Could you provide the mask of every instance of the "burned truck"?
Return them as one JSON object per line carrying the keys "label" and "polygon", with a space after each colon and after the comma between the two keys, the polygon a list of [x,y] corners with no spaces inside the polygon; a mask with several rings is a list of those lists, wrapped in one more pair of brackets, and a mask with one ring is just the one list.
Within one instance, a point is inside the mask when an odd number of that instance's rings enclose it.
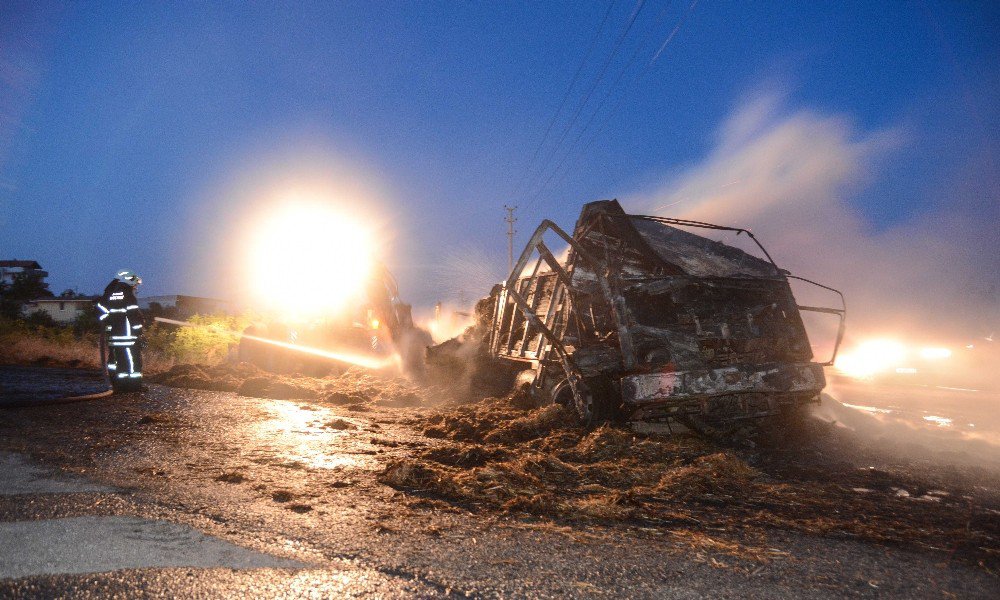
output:
{"label": "burned truck", "polygon": [[[626,214],[616,200],[590,202],[583,209],[572,236],[547,219],[536,229],[506,282],[499,285],[479,304],[483,349],[495,360],[523,368],[518,378],[539,403],[556,402],[572,406],[584,425],[611,418],[679,425],[698,430],[720,430],[817,401],[825,383],[823,367],[832,363],[844,331],[845,308],[841,292],[780,270],[750,231],[687,220]],[[830,362],[815,362],[801,311],[825,313],[840,319]],[[788,280],[797,279],[836,294],[838,308],[797,305]],[[759,248],[762,257],[693,233],[691,229],[732,232],[746,236]],[[546,243],[546,235],[569,247],[559,259]]]}

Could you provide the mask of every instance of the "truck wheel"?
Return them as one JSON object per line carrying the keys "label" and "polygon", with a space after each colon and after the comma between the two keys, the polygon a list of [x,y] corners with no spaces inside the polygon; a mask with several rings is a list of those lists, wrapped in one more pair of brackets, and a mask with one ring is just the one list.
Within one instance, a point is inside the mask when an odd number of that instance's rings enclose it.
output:
{"label": "truck wheel", "polygon": [[613,416],[613,404],[609,386],[597,379],[593,379],[577,384],[578,395],[574,395],[569,382],[565,380],[555,387],[553,391],[553,402],[566,406],[574,411],[578,422],[583,427],[590,428],[608,420]]}
{"label": "truck wheel", "polygon": [[754,422],[743,421],[727,422],[714,421],[701,415],[684,415],[678,419],[683,425],[700,436],[712,441],[724,444],[753,447],[755,445],[751,439],[757,432]]}
{"label": "truck wheel", "polygon": [[583,385],[578,385],[577,395],[574,398],[574,406],[577,418],[581,425],[588,428],[592,426],[599,421],[598,416],[598,400],[590,389]]}

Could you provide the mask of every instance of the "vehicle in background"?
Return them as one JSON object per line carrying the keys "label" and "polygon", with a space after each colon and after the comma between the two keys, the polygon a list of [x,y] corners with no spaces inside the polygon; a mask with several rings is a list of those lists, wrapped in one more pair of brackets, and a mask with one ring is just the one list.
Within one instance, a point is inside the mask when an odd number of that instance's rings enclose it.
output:
{"label": "vehicle in background", "polygon": [[[430,343],[429,335],[413,325],[411,306],[400,299],[396,280],[383,265],[377,265],[362,291],[343,308],[303,320],[285,319],[278,316],[251,324],[243,333],[239,347],[239,358],[269,371],[283,373],[298,372],[315,375],[323,375],[333,367],[329,359],[297,351],[287,345],[334,352],[347,352],[379,359],[388,359],[398,354],[402,368],[412,372],[420,372],[422,368],[424,347]],[[268,343],[264,340],[279,342],[287,347]]]}

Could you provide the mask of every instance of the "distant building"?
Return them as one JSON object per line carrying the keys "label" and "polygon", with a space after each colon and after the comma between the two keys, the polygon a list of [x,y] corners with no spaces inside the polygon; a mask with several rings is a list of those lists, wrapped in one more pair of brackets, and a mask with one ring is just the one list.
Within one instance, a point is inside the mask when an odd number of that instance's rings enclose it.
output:
{"label": "distant building", "polygon": [[160,312],[181,318],[186,318],[196,314],[210,314],[221,313],[230,314],[234,312],[235,308],[231,303],[222,300],[181,295],[164,295],[138,298],[138,302],[140,309],[154,313]]}
{"label": "distant building", "polygon": [[77,296],[70,298],[65,297],[37,299],[25,304],[21,313],[26,316],[39,311],[48,314],[56,322],[62,324],[71,324],[97,302],[97,297]]}
{"label": "distant building", "polygon": [[13,283],[16,277],[22,274],[38,279],[43,288],[48,288],[48,284],[43,281],[48,276],[48,272],[44,271],[37,261],[29,260],[0,260],[0,284],[9,285]]}

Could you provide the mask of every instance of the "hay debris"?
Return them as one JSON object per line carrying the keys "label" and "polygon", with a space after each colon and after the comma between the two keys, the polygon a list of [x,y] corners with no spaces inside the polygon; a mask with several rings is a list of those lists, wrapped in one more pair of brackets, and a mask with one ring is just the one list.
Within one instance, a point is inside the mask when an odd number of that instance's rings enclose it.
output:
{"label": "hay debris", "polygon": [[236,392],[243,396],[279,399],[311,399],[317,397],[317,392],[313,389],[288,381],[275,380],[269,377],[255,377],[245,380]]}
{"label": "hay debris", "polygon": [[369,401],[370,397],[366,394],[349,391],[334,391],[325,395],[323,398],[327,403],[340,406],[356,404],[363,404]]}
{"label": "hay debris", "polygon": [[236,392],[248,378],[265,376],[265,372],[248,363],[240,363],[233,365],[227,364],[214,366],[189,364],[176,365],[164,372],[148,377],[151,382],[173,387],[214,391],[225,391]]}
{"label": "hay debris", "polygon": [[666,436],[638,433],[609,423],[588,432],[575,426],[570,412],[556,405],[530,411],[503,399],[488,399],[482,403],[445,410],[408,422],[437,443],[389,462],[377,480],[394,488],[432,500],[436,498],[469,509],[528,515],[567,522],[622,522],[670,527],[678,539],[699,551],[721,552],[755,560],[769,560],[777,556],[764,545],[746,544],[741,540],[758,535],[762,527],[792,530],[813,535],[865,540],[930,550],[947,548],[952,556],[983,564],[998,565],[1000,556],[983,550],[1000,546],[1000,524],[985,507],[973,509],[958,491],[936,495],[936,502],[917,502],[918,493],[902,496],[894,490],[941,489],[940,485],[921,484],[906,474],[858,468],[808,450],[808,443],[800,442],[796,452],[724,448],[692,435]]}
{"label": "hay debris", "polygon": [[286,399],[315,400],[356,410],[363,410],[372,403],[389,407],[409,407],[422,406],[426,403],[417,386],[403,378],[374,374],[361,368],[351,368],[340,374],[335,374],[324,377],[309,377],[298,375],[281,375],[262,370],[249,363],[225,363],[213,366],[189,364],[176,365],[169,370],[150,377],[151,382],[173,387],[214,391],[235,392],[243,396],[276,399]]}
{"label": "hay debris", "polygon": [[232,484],[240,484],[246,481],[246,477],[242,473],[233,471],[235,472],[224,472],[215,478],[215,481]]}

